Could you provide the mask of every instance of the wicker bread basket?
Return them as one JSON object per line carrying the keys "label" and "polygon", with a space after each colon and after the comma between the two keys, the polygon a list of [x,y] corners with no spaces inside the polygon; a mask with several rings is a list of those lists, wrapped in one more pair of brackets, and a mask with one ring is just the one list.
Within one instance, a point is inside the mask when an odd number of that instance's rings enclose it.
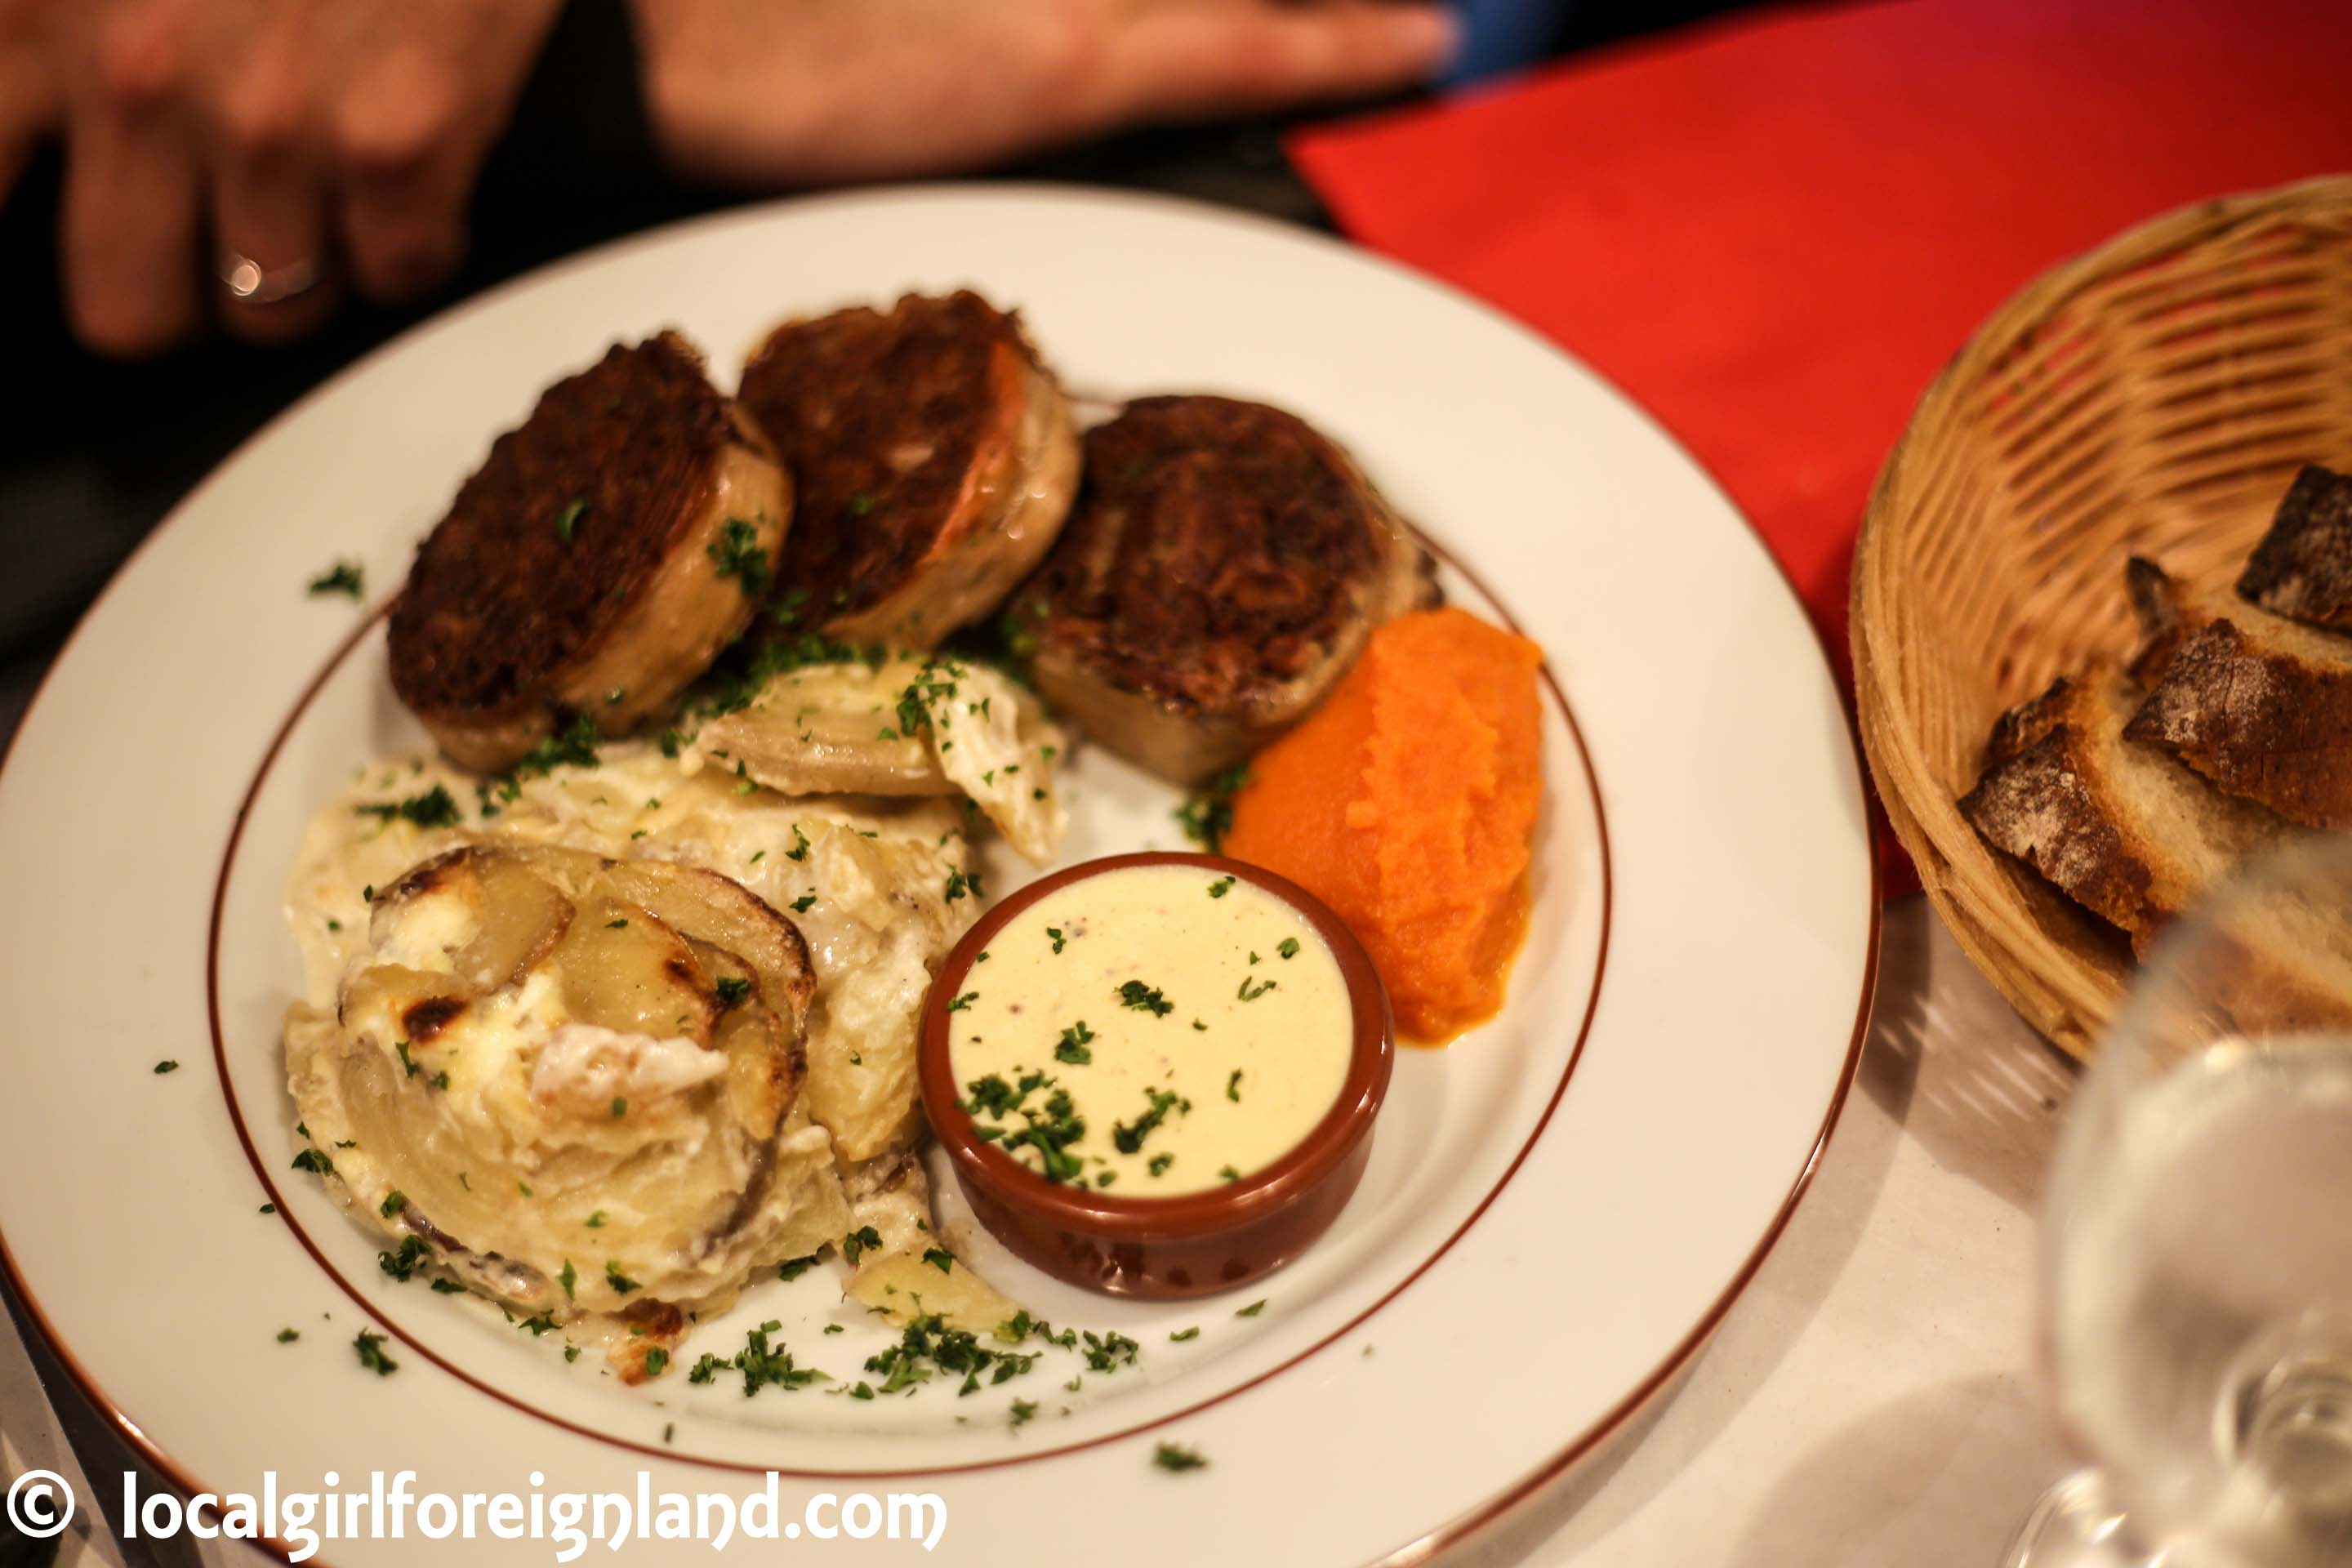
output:
{"label": "wicker bread basket", "polygon": [[1975,782],[1994,717],[2099,652],[2125,654],[2135,640],[2122,582],[2125,560],[2137,552],[2195,581],[2231,582],[2301,462],[2352,467],[2352,177],[2333,177],[2201,205],[2158,218],[2041,278],[1989,321],[1930,385],[1881,473],[1867,510],[1854,567],[1852,631],[1861,733],[1883,802],[1936,907],[1967,952],[2025,1017],[2064,1050],[2084,1057],[2110,1017],[2131,966],[2121,937],[1979,839],[1954,804]]}

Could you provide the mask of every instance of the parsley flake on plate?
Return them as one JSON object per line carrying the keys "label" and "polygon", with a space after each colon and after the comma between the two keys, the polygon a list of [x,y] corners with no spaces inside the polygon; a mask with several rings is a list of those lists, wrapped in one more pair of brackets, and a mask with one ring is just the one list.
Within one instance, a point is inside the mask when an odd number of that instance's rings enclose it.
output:
{"label": "parsley flake on plate", "polygon": [[359,1363],[363,1369],[373,1371],[380,1376],[387,1376],[397,1370],[397,1364],[383,1353],[383,1346],[386,1342],[385,1336],[362,1331],[354,1338],[353,1346]]}
{"label": "parsley flake on plate", "polygon": [[310,580],[307,586],[308,595],[314,597],[341,595],[358,602],[363,595],[363,569],[359,563],[344,560],[338,562],[328,571]]}

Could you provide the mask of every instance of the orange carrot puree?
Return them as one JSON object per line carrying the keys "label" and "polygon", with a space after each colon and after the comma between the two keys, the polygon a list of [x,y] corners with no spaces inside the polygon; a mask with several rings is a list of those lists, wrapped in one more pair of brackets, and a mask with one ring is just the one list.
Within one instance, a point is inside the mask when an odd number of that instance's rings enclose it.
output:
{"label": "orange carrot puree", "polygon": [[1224,852],[1292,879],[1330,904],[1366,945],[1391,994],[1401,1037],[1439,1045],[1499,1009],[1509,964],[1524,932],[1530,843],[1543,791],[1536,645],[1454,607],[1408,615],[1376,630],[1360,660],[1315,714],[1257,757],[1234,807]]}

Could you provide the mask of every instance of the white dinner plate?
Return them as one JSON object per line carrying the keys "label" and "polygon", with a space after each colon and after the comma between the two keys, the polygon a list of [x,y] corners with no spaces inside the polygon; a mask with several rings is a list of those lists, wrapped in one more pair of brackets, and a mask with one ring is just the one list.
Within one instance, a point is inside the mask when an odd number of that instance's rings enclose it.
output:
{"label": "white dinner plate", "polygon": [[[1642,413],[1578,363],[1482,306],[1338,243],[1265,222],[1154,198],[964,186],[782,202],[629,238],[499,288],[411,331],[321,387],[256,437],[185,500],[111,583],[47,680],[0,776],[0,931],[12,986],[0,1125],[0,1256],[81,1388],[159,1468],[192,1489],[227,1492],[415,1468],[425,1490],[635,1490],[752,1492],[781,1469],[784,1493],[930,1490],[950,1511],[937,1561],[1025,1565],[1092,1542],[1130,1566],[1413,1561],[1468,1532],[1589,1448],[1698,1348],[1786,1222],[1849,1084],[1868,1009],[1878,906],[1860,768],[1831,671],[1786,582],[1722,493]],[[299,1173],[276,1030],[300,973],[278,908],[299,826],[369,755],[423,742],[389,694],[379,622],[303,584],[337,557],[362,558],[373,595],[387,593],[458,482],[550,380],[667,324],[704,344],[722,385],[780,316],[967,284],[1021,311],[1047,360],[1085,396],[1217,390],[1281,404],[1336,436],[1444,555],[1450,596],[1535,637],[1547,651],[1546,805],[1536,844],[1534,913],[1503,1015],[1444,1051],[1403,1051],[1363,1185],[1308,1257],[1242,1296],[1170,1305],[1116,1302],[1053,1285],[951,1218],[959,1252],[1041,1316],[1140,1341],[1139,1364],[1067,1392],[1063,1362],[965,1400],[948,1384],[876,1402],[665,1378],[634,1390],[474,1300],[394,1282],[312,1178]],[[765,1281],[687,1346],[724,1352],[769,1316],[803,1362],[852,1376],[886,1334],[841,1300],[832,1264],[794,1282]],[[1171,791],[1081,747],[1067,858],[1177,842]],[[481,1540],[435,1545],[436,1562],[547,1561],[548,1545]],[[320,1554],[341,1564],[413,1563],[414,1543],[340,1541]],[[370,1375],[351,1349],[360,1330],[386,1334],[396,1374]],[[1153,1463],[1160,1442],[1196,1449],[1208,1465],[1179,1475]]]}

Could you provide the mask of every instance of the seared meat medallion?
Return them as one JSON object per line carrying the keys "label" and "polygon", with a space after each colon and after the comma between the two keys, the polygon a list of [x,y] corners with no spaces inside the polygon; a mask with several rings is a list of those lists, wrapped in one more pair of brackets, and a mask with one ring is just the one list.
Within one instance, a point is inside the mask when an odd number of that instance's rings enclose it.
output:
{"label": "seared meat medallion", "polygon": [[738,395],[790,468],[799,499],[792,548],[777,577],[777,610],[788,624],[856,643],[928,649],[958,626],[989,616],[1044,555],[1062,526],[1076,482],[1077,442],[1069,403],[1024,338],[1018,321],[967,290],[940,299],[908,295],[887,313],[861,307],[777,327],[747,364]]}
{"label": "seared meat medallion", "polygon": [[1246,758],[1313,708],[1356,658],[1374,626],[1437,599],[1430,561],[1409,530],[1339,447],[1294,416],[1274,407],[1209,395],[1140,398],[1085,437],[1085,478],[1074,512],[1055,548],[1012,606],[1016,622],[1034,640],[1038,689],[1097,740],[1169,779],[1193,784]]}
{"label": "seared meat medallion", "polygon": [[457,764],[491,771],[514,763],[572,714],[587,714],[604,735],[618,735],[667,706],[745,626],[768,586],[792,513],[791,488],[767,443],[709,383],[698,353],[679,335],[667,331],[634,347],[615,345],[595,366],[549,386],[525,424],[499,437],[419,551],[389,626],[391,673],[395,690]]}

